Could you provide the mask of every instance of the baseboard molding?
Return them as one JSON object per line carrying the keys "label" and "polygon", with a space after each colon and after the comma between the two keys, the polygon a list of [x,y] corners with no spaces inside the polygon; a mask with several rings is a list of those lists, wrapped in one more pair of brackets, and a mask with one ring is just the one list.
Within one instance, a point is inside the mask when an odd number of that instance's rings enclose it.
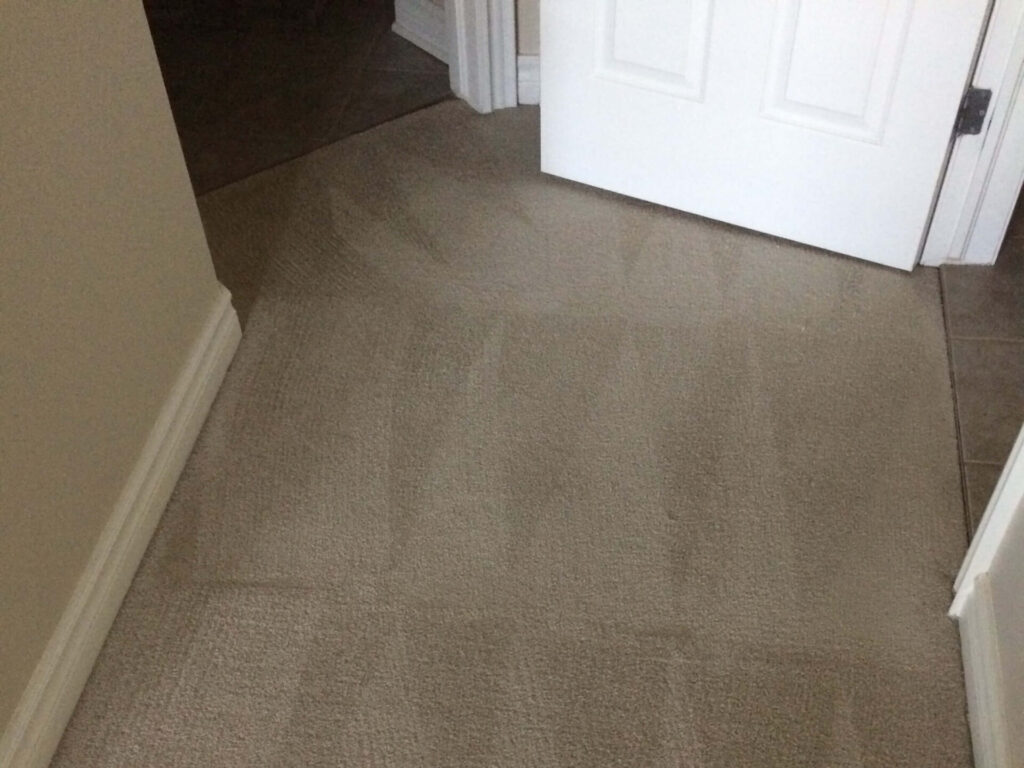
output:
{"label": "baseboard molding", "polygon": [[392,27],[394,32],[444,62],[449,63],[449,45],[445,9],[429,0],[395,0],[395,21]]}
{"label": "baseboard molding", "polygon": [[518,55],[518,104],[535,105],[541,103],[540,55]]}
{"label": "baseboard molding", "polygon": [[958,618],[964,668],[969,720],[976,768],[1009,768],[1022,763],[1012,762],[1008,736],[1002,668],[992,598],[987,574],[982,574],[975,579]]}
{"label": "baseboard molding", "polygon": [[49,762],[95,662],[97,656],[204,421],[242,334],[227,291],[222,292],[157,418],[139,458],[94,549],[92,555],[0,741],[0,768],[45,768]]}

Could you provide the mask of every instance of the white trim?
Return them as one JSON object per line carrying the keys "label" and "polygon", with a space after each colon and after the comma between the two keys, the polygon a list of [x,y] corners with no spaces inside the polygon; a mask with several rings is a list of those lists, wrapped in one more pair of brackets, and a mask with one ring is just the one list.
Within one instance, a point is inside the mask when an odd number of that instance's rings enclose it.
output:
{"label": "white trim", "polygon": [[489,0],[491,82],[492,92],[492,105],[494,109],[512,108],[518,105],[517,48],[515,18],[515,0]]}
{"label": "white trim", "polygon": [[1024,181],[1024,65],[1021,70],[1012,99],[1013,105],[994,154],[984,188],[963,253],[962,263],[981,264],[993,264],[997,259]]}
{"label": "white trim", "polygon": [[976,768],[1011,768],[1005,691],[992,596],[987,575],[983,574],[977,577],[959,620],[968,714]]}
{"label": "white trim", "polygon": [[535,105],[540,104],[541,93],[540,60],[539,55],[519,55],[518,60],[518,100],[520,104]]}
{"label": "white trim", "polygon": [[948,614],[959,622],[971,734],[977,768],[1008,768],[1022,763],[1015,762],[1009,737],[1008,716],[1016,711],[1008,706],[1009,697],[1017,694],[1006,688],[1000,650],[1000,639],[990,584],[990,572],[1001,549],[1005,549],[1010,527],[1024,515],[1024,428],[1022,428],[986,509],[955,583],[955,595]]}
{"label": "white trim", "polygon": [[1022,428],[976,532],[954,585],[955,595],[949,613],[954,619],[961,615],[977,577],[989,571],[998,550],[1017,514],[1024,514],[1024,428]]}
{"label": "white trim", "polygon": [[443,7],[428,0],[395,0],[395,21],[393,31],[448,64],[452,92],[482,114],[517,105],[517,76],[515,0],[447,0]]}
{"label": "white trim", "polygon": [[211,405],[240,339],[240,328],[227,291],[223,290],[154,424],[152,430],[50,640],[0,740],[0,765],[4,768],[44,768],[51,759],[114,618]]}
{"label": "white trim", "polygon": [[490,42],[490,25],[488,17],[488,0],[447,0],[447,19],[449,38],[449,49],[452,53],[449,59],[450,80],[452,91],[477,111],[483,113],[493,112]]}
{"label": "white trim", "polygon": [[429,0],[395,0],[395,20],[392,29],[395,33],[442,61],[448,63],[449,51],[449,40],[446,22],[445,8]]}
{"label": "white trim", "polygon": [[981,47],[973,81],[975,87],[992,89],[993,93],[987,123],[981,135],[959,137],[954,144],[921,256],[921,264],[935,266],[946,263],[977,264],[994,264],[1024,179],[1024,0],[995,0]]}

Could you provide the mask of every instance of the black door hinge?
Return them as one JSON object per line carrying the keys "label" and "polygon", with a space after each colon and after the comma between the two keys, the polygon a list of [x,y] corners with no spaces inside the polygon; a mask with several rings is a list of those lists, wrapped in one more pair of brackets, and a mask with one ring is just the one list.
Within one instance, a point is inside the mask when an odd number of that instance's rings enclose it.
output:
{"label": "black door hinge", "polygon": [[955,136],[980,134],[983,126],[992,95],[992,89],[980,89],[970,85],[964,96],[957,117],[954,134]]}

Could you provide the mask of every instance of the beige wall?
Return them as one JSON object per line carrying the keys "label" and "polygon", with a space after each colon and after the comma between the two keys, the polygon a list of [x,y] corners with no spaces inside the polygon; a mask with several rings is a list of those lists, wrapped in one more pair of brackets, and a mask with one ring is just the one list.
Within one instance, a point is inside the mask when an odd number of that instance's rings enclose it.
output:
{"label": "beige wall", "polygon": [[517,20],[518,53],[525,55],[538,55],[540,51],[540,31],[539,10],[540,0],[516,0]]}
{"label": "beige wall", "polygon": [[0,731],[6,723],[58,619],[166,396],[219,292],[139,1],[67,2],[60,0],[8,0],[0,3],[0,441]]}

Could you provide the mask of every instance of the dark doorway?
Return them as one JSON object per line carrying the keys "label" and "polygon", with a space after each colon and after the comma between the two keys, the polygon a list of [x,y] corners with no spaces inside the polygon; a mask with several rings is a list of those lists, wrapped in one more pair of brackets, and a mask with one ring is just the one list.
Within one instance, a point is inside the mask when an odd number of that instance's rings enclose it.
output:
{"label": "dark doorway", "polygon": [[391,32],[393,8],[392,0],[146,0],[145,4],[168,93],[195,192],[201,194],[306,153],[324,145],[449,97],[448,66]]}

